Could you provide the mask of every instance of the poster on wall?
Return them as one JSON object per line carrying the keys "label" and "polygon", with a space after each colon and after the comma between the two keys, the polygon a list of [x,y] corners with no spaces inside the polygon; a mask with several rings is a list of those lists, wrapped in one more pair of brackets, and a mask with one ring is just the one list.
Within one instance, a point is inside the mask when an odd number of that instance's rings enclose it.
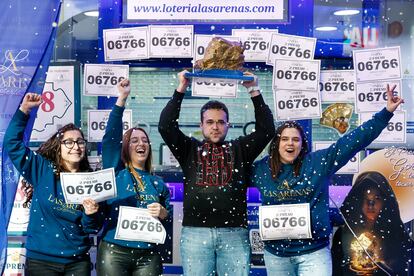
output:
{"label": "poster on wall", "polygon": [[30,138],[31,142],[44,142],[50,137],[61,127],[69,123],[73,123],[75,120],[75,72],[74,66],[50,66],[48,71],[45,85],[42,94],[42,103],[39,107]]}
{"label": "poster on wall", "polygon": [[24,271],[26,256],[26,250],[23,243],[9,243],[7,249],[7,259],[3,276],[17,276],[24,275]]}
{"label": "poster on wall", "polygon": [[24,178],[20,177],[16,193],[12,211],[8,228],[8,235],[23,235],[26,233],[29,221],[30,203],[25,204],[27,198],[25,194],[23,184],[26,186],[28,184]]}
{"label": "poster on wall", "polygon": [[353,187],[345,199],[341,209],[349,226],[341,226],[334,236],[332,248],[333,256],[333,275],[407,275],[410,263],[412,242],[403,224],[414,219],[414,204],[412,200],[414,193],[414,186],[412,165],[406,165],[414,162],[413,153],[405,149],[392,147],[377,151],[370,155],[361,162],[359,174],[354,176]]}

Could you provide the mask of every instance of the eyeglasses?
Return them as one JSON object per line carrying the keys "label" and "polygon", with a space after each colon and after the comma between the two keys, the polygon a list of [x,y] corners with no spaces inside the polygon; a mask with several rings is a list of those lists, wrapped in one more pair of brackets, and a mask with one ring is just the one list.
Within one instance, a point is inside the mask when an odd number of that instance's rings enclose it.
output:
{"label": "eyeglasses", "polygon": [[75,141],[68,139],[70,140],[64,140],[60,143],[66,146],[65,147],[69,149],[73,149],[75,144],[77,144],[79,148],[84,148],[86,145],[87,141],[83,139],[79,139]]}

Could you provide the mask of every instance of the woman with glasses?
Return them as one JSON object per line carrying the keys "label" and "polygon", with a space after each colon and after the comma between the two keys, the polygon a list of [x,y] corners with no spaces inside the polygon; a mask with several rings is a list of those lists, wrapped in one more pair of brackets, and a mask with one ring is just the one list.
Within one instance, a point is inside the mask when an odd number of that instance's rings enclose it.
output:
{"label": "woman with glasses", "polygon": [[[160,178],[151,173],[152,154],[150,140],[144,129],[136,127],[130,129],[123,134],[122,118],[126,101],[131,89],[129,80],[125,79],[118,84],[119,96],[110,114],[105,134],[102,141],[103,153],[103,168],[115,167],[118,197],[107,201],[106,221],[104,225],[103,238],[99,245],[97,259],[97,275],[158,275],[162,274],[161,258],[153,242],[139,241],[117,236],[119,227],[124,227],[124,219],[119,220],[123,223],[118,222],[122,207],[135,207],[147,210],[149,215],[164,221],[169,217],[171,210],[169,189]],[[144,227],[140,220],[139,227]]]}
{"label": "woman with glasses", "polygon": [[99,228],[98,213],[98,205],[91,199],[85,200],[82,205],[70,204],[65,203],[60,182],[60,172],[89,172],[90,168],[86,153],[86,143],[82,131],[73,124],[69,124],[62,127],[44,143],[40,147],[37,154],[25,146],[23,139],[25,129],[32,109],[40,106],[42,100],[40,95],[33,93],[27,93],[24,97],[20,107],[16,112],[8,127],[4,137],[4,147],[15,167],[27,181],[33,185],[32,202],[30,208],[30,218],[27,232],[26,247],[26,256],[25,275],[90,275],[91,264],[88,252],[91,246],[89,234],[96,233]]}

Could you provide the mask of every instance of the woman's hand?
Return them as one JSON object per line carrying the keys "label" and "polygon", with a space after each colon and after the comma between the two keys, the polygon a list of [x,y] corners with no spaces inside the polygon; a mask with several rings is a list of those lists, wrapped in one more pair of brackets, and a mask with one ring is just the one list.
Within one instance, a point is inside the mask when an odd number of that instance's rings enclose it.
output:
{"label": "woman's hand", "polygon": [[131,88],[129,79],[124,79],[120,82],[119,82],[117,86],[119,93],[118,100],[117,98],[116,105],[123,107],[131,91]]}
{"label": "woman's hand", "polygon": [[387,85],[387,103],[386,108],[389,112],[393,112],[397,109],[400,104],[404,103],[404,99],[400,98],[402,97],[396,96],[394,95],[394,91],[396,87],[396,85],[394,85],[391,89],[388,83]]}
{"label": "woman's hand", "polygon": [[88,198],[84,200],[82,204],[84,208],[84,211],[86,215],[90,215],[94,214],[98,211],[99,207],[95,200]]}
{"label": "woman's hand", "polygon": [[27,115],[29,115],[29,114],[33,108],[40,106],[41,102],[42,104],[42,99],[41,95],[35,93],[29,92],[25,94],[25,95],[19,109],[24,113]]}
{"label": "woman's hand", "polygon": [[152,203],[148,205],[147,204],[147,208],[151,216],[156,217],[161,219],[165,219],[168,215],[168,213],[167,211],[161,204],[157,203]]}

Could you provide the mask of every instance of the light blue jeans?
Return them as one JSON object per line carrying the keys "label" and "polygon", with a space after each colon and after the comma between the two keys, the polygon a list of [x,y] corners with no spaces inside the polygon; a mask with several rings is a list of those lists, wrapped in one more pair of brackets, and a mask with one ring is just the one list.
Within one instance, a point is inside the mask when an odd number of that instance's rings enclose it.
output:
{"label": "light blue jeans", "polygon": [[184,226],[182,229],[180,246],[182,263],[184,275],[193,276],[212,276],[217,275],[222,276],[229,275],[236,275],[238,276],[249,275],[250,265],[250,244],[248,230],[244,228],[234,227],[221,228],[193,227]]}
{"label": "light blue jeans", "polygon": [[328,245],[327,247],[321,249],[311,253],[297,256],[289,257],[280,257],[272,254],[265,250],[264,251],[264,257],[266,269],[268,275],[278,275],[301,276],[332,276],[332,265],[331,252]]}

